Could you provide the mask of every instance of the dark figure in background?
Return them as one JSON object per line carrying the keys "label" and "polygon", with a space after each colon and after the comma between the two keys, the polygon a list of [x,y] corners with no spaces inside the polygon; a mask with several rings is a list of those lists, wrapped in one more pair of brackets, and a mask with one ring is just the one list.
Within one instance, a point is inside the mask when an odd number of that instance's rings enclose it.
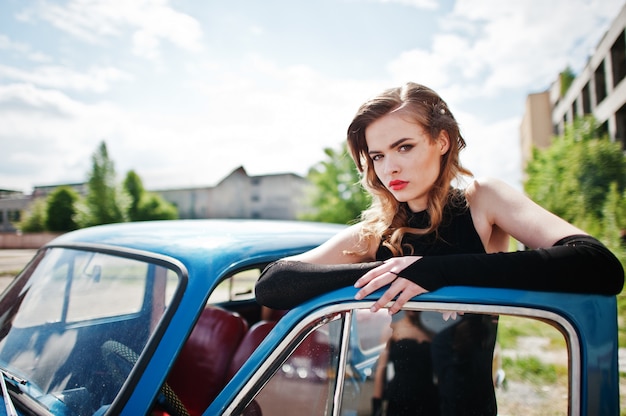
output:
{"label": "dark figure in background", "polygon": [[393,316],[391,325],[392,333],[378,361],[374,383],[374,395],[372,401],[373,409],[373,416],[380,416],[384,414],[390,416],[439,416],[439,399],[432,362],[431,345],[433,334],[420,323],[420,312],[414,311],[401,311]]}

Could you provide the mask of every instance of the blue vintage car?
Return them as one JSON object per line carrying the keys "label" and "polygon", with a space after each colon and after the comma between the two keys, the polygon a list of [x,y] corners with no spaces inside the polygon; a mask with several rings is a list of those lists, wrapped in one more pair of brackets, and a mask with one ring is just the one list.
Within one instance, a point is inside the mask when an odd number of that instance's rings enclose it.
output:
{"label": "blue vintage car", "polygon": [[254,284],[263,268],[271,261],[315,247],[340,230],[341,226],[300,222],[224,220],[193,220],[115,224],[85,229],[62,235],[41,249],[0,298],[0,362],[2,395],[0,414],[39,415],[371,415],[373,398],[381,397],[383,413],[394,376],[427,362],[434,369],[423,378],[440,390],[427,398],[419,388],[408,392],[420,401],[464,393],[458,389],[480,383],[450,384],[446,375],[454,366],[439,357],[444,348],[472,351],[467,362],[481,362],[490,368],[499,414],[619,415],[619,388],[616,301],[614,297],[461,287],[449,287],[414,298],[399,316],[412,316],[425,334],[432,355],[412,364],[417,352],[394,366],[390,346],[400,324],[384,311],[369,312],[375,296],[355,302],[356,289],[348,287],[316,298],[287,312],[264,309],[254,299]]}

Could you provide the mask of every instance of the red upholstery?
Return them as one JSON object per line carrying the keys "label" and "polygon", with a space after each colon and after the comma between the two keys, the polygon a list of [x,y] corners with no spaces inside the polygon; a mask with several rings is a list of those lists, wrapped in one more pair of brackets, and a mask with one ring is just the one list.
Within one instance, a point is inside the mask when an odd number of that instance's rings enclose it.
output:
{"label": "red upholstery", "polygon": [[227,379],[230,380],[248,358],[254,351],[271,330],[275,326],[276,322],[268,321],[259,321],[251,327],[244,337],[234,355],[232,359],[229,367]]}
{"label": "red upholstery", "polygon": [[192,416],[201,414],[208,406],[222,389],[228,380],[227,373],[232,358],[237,348],[248,328],[245,320],[237,314],[215,307],[208,307],[202,313],[196,325],[185,344],[168,378],[167,382],[183,403]]}
{"label": "red upholstery", "polygon": [[289,312],[289,310],[269,309],[268,307],[268,311],[267,313],[268,317],[266,319],[269,321],[277,321],[279,320],[285,315]]}

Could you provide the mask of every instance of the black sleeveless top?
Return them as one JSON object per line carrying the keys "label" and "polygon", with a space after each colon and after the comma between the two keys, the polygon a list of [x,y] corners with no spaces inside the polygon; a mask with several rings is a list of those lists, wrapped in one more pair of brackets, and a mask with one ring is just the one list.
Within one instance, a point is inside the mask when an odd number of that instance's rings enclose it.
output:
{"label": "black sleeveless top", "polygon": [[[442,221],[438,229],[438,233],[433,232],[425,235],[407,234],[403,237],[403,246],[410,245],[413,249],[413,255],[424,256],[477,253],[486,253],[482,242],[474,226],[470,211],[463,191],[455,190],[443,211]],[[410,212],[408,205],[402,204],[401,209],[407,210],[409,214],[408,226],[414,228],[426,228],[429,224],[430,218],[426,210],[415,213]],[[392,257],[391,251],[381,244],[376,254],[376,260],[385,260]],[[411,254],[405,247],[404,255]]]}

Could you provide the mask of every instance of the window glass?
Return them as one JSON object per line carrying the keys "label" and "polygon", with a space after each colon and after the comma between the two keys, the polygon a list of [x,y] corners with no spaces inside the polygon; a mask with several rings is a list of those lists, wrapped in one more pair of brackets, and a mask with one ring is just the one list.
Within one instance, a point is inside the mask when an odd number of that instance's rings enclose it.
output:
{"label": "window glass", "polygon": [[216,304],[230,301],[247,300],[254,299],[254,286],[262,271],[261,268],[256,267],[249,269],[243,270],[231,275],[218,284],[216,288],[212,293],[208,301],[208,304]]}
{"label": "window glass", "polygon": [[63,248],[51,248],[39,253],[37,260],[7,289],[0,305],[0,366],[28,380],[33,397],[45,404],[60,400],[68,410],[66,414],[91,414],[112,402],[126,379],[170,303],[179,284],[179,277],[176,272],[158,264],[114,254]]}
{"label": "window glass", "polygon": [[534,319],[502,315],[499,321],[498,342],[495,354],[502,381],[500,387],[496,389],[499,410],[501,414],[548,415],[567,415],[569,393],[568,361],[568,350],[564,336],[558,329],[545,322]]}
{"label": "window glass", "polygon": [[[71,256],[64,255],[48,269],[42,267],[39,271],[38,284],[31,285],[16,321],[16,326],[24,326],[55,322],[71,322],[136,313],[140,310],[144,301],[144,295],[149,268],[149,264],[135,260],[98,253],[74,251]],[[52,256],[62,252],[53,252]],[[174,273],[173,277],[178,280]]]}
{"label": "window glass", "polygon": [[[388,319],[386,326],[381,324],[384,320],[375,315],[367,317],[368,311],[357,311],[350,339],[348,366],[343,384],[341,415],[393,415],[414,414],[435,415],[484,414],[565,415],[568,410],[568,353],[564,337],[558,329],[542,321],[529,318],[483,314],[456,314],[452,312],[404,310]],[[379,345],[364,350],[362,345],[371,345],[378,328]]]}
{"label": "window glass", "polygon": [[255,399],[246,409],[245,414],[254,410],[263,412],[253,414],[276,415],[321,415],[332,414],[333,396],[335,390],[341,331],[342,319],[337,319],[321,326],[309,334],[282,364],[258,394]]}

